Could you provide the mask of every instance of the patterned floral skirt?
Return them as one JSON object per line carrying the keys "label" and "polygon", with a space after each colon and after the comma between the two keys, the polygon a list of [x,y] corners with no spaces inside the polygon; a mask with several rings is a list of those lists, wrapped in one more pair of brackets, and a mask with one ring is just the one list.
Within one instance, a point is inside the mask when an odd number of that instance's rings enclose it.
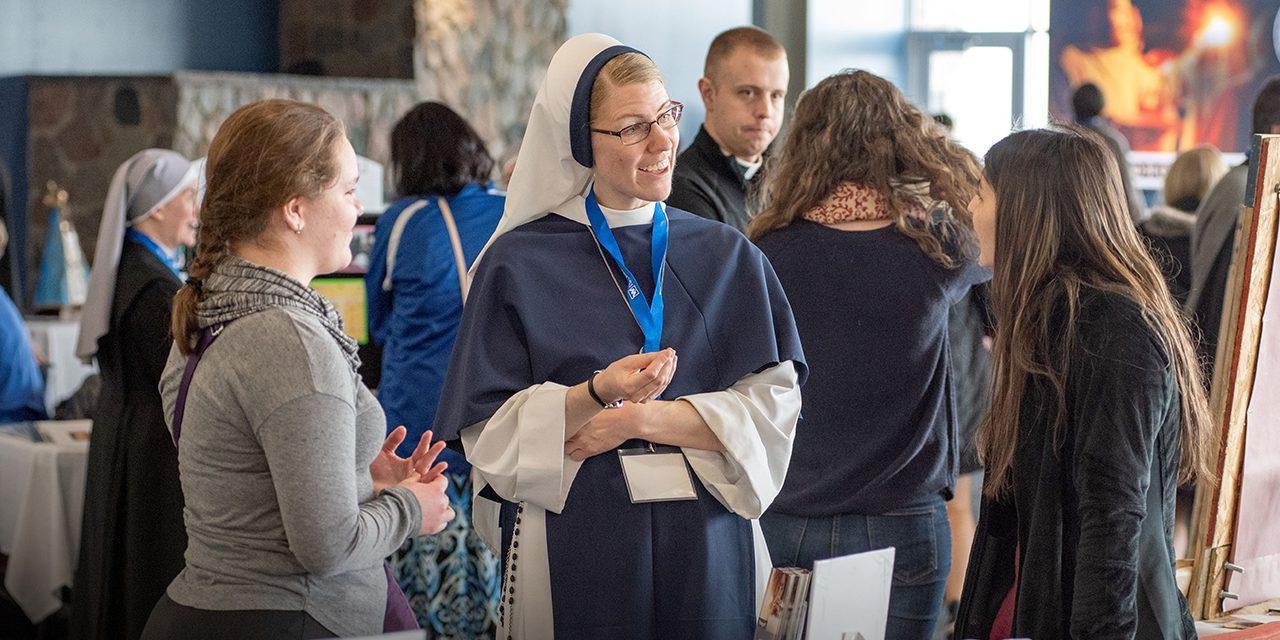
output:
{"label": "patterned floral skirt", "polygon": [[393,573],[409,600],[419,623],[430,639],[462,640],[494,637],[498,621],[498,600],[501,584],[501,575],[498,560],[471,526],[472,485],[469,473],[457,474],[446,472],[449,483],[447,493],[457,517],[438,535],[412,538],[389,558]]}

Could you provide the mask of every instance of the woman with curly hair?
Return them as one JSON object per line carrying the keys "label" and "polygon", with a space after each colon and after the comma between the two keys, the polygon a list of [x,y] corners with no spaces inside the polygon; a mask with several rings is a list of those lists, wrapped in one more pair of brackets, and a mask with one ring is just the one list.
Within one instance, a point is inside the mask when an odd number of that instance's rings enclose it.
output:
{"label": "woman with curly hair", "polygon": [[939,611],[950,563],[950,536],[944,501],[951,497],[957,473],[957,429],[949,367],[948,312],[973,286],[990,278],[978,264],[967,203],[977,188],[981,171],[972,155],[948,139],[943,128],[908,102],[890,82],[864,71],[845,71],[827,78],[801,97],[787,139],[768,172],[759,214],[748,231],[772,263],[790,300],[812,372],[803,396],[803,422],[797,430],[790,468],[780,494],[761,522],[774,565],[810,568],[816,560],[887,547],[896,548],[887,638],[929,638]]}

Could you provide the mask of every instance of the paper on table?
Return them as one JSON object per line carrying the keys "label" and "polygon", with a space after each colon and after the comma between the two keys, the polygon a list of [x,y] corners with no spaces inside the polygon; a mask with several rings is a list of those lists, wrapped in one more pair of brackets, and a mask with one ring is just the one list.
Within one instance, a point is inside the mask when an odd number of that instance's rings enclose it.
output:
{"label": "paper on table", "polygon": [[860,635],[866,640],[884,640],[886,630],[889,598],[894,562],[894,548],[878,550],[815,562],[811,589],[806,638],[854,638]]}

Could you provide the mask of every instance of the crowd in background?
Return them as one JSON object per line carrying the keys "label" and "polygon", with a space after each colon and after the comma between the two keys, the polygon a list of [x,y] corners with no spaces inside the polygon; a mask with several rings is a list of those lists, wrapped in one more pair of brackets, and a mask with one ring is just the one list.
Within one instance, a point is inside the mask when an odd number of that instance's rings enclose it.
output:
{"label": "crowd in background", "polygon": [[[1196,636],[1173,566],[1184,549],[1192,482],[1210,483],[1206,398],[1248,163],[1228,168],[1218,150],[1203,145],[1177,156],[1152,207],[1132,185],[1125,139],[1106,122],[1102,90],[1088,83],[1073,92],[1076,123],[1013,133],[979,158],[949,137],[949,117],[926,114],[883,77],[849,69],[803,92],[784,123],[788,54],[768,32],[744,26],[715,37],[696,90],[707,118],[682,153],[677,128],[690,87],[669,87],[646,55],[600,35],[571,38],[553,58],[518,150],[498,163],[463,116],[434,101],[415,106],[395,125],[390,142],[395,199],[378,219],[366,287],[371,338],[384,349],[376,398],[358,377],[359,356],[333,305],[306,285],[350,262],[350,230],[363,210],[354,195],[355,156],[342,123],[316,106],[278,99],[242,106],[220,128],[203,167],[169,150],[145,149],[121,165],[108,190],[78,349],[101,369],[71,620],[74,638],[329,637],[423,627],[430,637],[750,637],[762,564],[810,569],[817,560],[888,547],[895,548],[887,637],[1184,637]],[[0,295],[0,423],[44,418],[42,382],[15,305]],[[629,466],[632,454],[687,480],[688,494],[643,497],[650,476]],[[1253,133],[1280,133],[1280,80],[1270,82],[1254,103]]]}

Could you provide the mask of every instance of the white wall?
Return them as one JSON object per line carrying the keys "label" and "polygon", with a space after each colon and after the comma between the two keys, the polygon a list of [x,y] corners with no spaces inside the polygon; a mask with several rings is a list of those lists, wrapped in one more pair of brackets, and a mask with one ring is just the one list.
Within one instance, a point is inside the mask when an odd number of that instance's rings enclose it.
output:
{"label": "white wall", "polygon": [[806,76],[806,86],[811,87],[824,78],[845,68],[863,69],[884,77],[901,88],[906,88],[906,35],[908,28],[908,0],[808,0],[808,34]]}
{"label": "white wall", "polygon": [[752,24],[752,0],[573,0],[568,11],[568,30],[570,36],[594,32],[604,33],[644,52],[654,60],[665,77],[669,94],[686,105],[685,115],[680,127],[683,147],[690,143],[705,115],[696,84],[701,76],[707,48],[717,34],[730,28]]}

